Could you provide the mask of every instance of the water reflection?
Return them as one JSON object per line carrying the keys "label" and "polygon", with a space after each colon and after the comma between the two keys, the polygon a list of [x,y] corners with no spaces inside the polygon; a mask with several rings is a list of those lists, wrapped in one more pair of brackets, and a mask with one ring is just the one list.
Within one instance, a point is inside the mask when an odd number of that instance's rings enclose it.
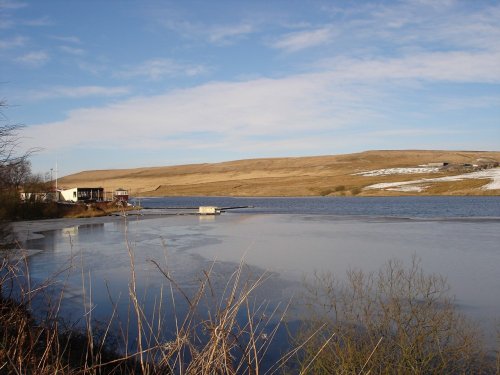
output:
{"label": "water reflection", "polygon": [[91,224],[85,224],[64,228],[62,230],[62,236],[65,237],[75,238],[79,236],[97,236],[100,234],[104,234],[104,223],[95,223]]}
{"label": "water reflection", "polygon": [[[106,223],[82,225],[62,230],[44,232],[44,238],[28,242],[27,247],[43,249],[43,252],[30,257],[29,264],[34,279],[40,281],[65,269],[72,269],[71,273],[57,276],[67,287],[65,312],[72,317],[83,317],[82,300],[88,306],[92,303],[94,317],[104,320],[109,317],[113,304],[117,306],[120,314],[125,317],[129,308],[130,262],[133,255],[137,279],[137,290],[141,291],[141,301],[150,315],[158,304],[160,295],[171,286],[152,261],[161,265],[186,293],[195,293],[204,270],[210,269],[215,258],[213,289],[223,290],[237,263],[243,258],[249,266],[248,275],[257,275],[269,269],[271,276],[269,282],[258,290],[258,298],[276,302],[285,301],[299,290],[304,276],[318,270],[327,270],[343,277],[347,268],[360,268],[366,271],[375,271],[392,257],[408,262],[414,253],[421,258],[424,271],[442,274],[449,282],[460,306],[470,315],[491,331],[500,312],[497,267],[500,261],[498,222],[493,220],[411,220],[402,218],[346,217],[308,215],[260,215],[229,214],[220,216],[176,216],[145,220],[138,217],[128,222],[121,220]],[[166,320],[173,318],[172,301],[164,299]],[[92,301],[84,301],[83,285],[92,288]],[[177,308],[181,311],[187,307],[179,297]]]}

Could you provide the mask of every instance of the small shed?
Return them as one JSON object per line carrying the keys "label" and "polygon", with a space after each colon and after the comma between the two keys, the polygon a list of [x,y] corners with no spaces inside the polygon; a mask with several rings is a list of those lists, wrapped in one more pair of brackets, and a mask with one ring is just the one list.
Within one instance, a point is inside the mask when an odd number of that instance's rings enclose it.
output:
{"label": "small shed", "polygon": [[76,188],[61,190],[60,193],[61,200],[69,202],[88,202],[103,201],[104,195],[104,189],[100,187],[85,187],[81,188]]}
{"label": "small shed", "polygon": [[128,202],[129,196],[128,190],[121,188],[120,188],[116,190],[115,189],[113,197],[115,201],[126,202]]}

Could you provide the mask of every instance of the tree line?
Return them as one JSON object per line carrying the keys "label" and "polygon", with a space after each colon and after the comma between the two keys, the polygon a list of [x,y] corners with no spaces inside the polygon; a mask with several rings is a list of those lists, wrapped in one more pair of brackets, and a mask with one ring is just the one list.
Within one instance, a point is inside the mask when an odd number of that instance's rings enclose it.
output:
{"label": "tree line", "polygon": [[0,103],[0,234],[4,240],[8,233],[8,223],[13,220],[20,219],[27,219],[44,217],[47,209],[47,205],[40,202],[31,201],[25,202],[21,201],[20,193],[22,189],[27,192],[44,192],[50,189],[51,182],[45,182],[43,176],[32,172],[30,158],[33,153],[38,150],[32,149],[20,152],[20,146],[22,138],[20,133],[24,125],[11,122],[5,113],[8,106],[4,99]]}

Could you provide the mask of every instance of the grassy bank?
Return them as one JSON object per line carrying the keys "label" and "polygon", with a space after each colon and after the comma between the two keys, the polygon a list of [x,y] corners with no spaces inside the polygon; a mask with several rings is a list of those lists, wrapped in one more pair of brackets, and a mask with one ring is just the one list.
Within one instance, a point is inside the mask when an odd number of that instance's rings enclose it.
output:
{"label": "grassy bank", "polygon": [[127,211],[136,210],[140,209],[140,207],[131,206],[127,206],[117,205],[116,202],[97,202],[99,203],[83,204],[79,204],[66,206],[61,208],[61,213],[63,218],[79,218],[98,217],[107,216],[111,214],[120,213]]}
{"label": "grassy bank", "polygon": [[106,216],[115,213],[138,209],[137,207],[116,205],[116,202],[98,202],[85,204],[83,203],[72,204],[52,202],[23,202],[15,197],[5,197],[2,201],[2,208],[0,214],[5,220],[13,221],[24,220],[50,219],[53,218],[81,218]]}

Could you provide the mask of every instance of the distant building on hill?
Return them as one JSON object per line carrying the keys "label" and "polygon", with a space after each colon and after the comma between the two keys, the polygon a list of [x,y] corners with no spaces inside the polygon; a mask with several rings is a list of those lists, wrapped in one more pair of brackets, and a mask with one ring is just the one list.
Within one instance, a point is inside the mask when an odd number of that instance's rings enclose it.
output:
{"label": "distant building on hill", "polygon": [[447,162],[430,162],[432,163],[427,163],[426,166],[431,167],[445,167],[449,165],[449,163]]}

